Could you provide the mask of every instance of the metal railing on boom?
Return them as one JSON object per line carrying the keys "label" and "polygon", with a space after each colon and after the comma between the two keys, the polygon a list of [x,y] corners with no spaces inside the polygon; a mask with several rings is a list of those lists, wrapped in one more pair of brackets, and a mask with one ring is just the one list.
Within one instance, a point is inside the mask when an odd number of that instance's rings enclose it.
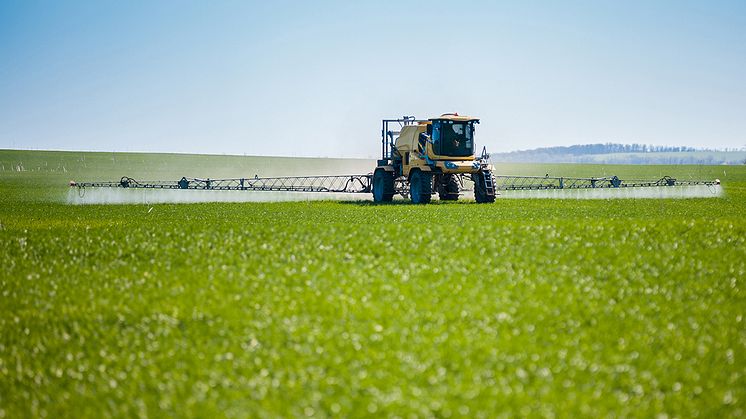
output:
{"label": "metal railing on boom", "polygon": [[117,182],[71,182],[70,186],[76,186],[80,188],[118,187],[123,188],[158,189],[219,190],[252,191],[320,192],[359,193],[370,193],[372,189],[371,174],[361,174],[358,175],[304,176],[265,177],[216,179],[187,178],[183,177],[177,181],[140,181],[127,176],[123,177]]}
{"label": "metal railing on boom", "polygon": [[705,185],[710,186],[719,184],[718,180],[713,181],[691,180],[678,180],[669,176],[665,176],[657,180],[639,180],[635,179],[623,180],[616,176],[596,178],[555,177],[545,176],[514,176],[499,175],[494,176],[497,190],[535,190],[558,189],[575,189],[608,188],[649,187],[681,186]]}

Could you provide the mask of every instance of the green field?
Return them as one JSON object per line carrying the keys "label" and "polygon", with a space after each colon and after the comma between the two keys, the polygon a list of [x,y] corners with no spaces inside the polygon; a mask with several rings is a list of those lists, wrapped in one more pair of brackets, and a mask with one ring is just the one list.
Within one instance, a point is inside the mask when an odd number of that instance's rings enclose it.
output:
{"label": "green field", "polygon": [[124,175],[159,180],[190,176],[230,176],[367,172],[372,161],[268,159],[249,157],[0,151],[0,417],[200,416],[205,417],[345,416],[454,417],[534,416],[739,417],[746,415],[746,297],[746,166],[499,165],[497,173],[578,176],[721,178],[726,193],[723,198],[663,200],[582,200],[500,199],[494,204],[439,203],[423,206],[358,202],[223,203],[178,205],[71,206],[63,204],[69,180],[115,180]]}

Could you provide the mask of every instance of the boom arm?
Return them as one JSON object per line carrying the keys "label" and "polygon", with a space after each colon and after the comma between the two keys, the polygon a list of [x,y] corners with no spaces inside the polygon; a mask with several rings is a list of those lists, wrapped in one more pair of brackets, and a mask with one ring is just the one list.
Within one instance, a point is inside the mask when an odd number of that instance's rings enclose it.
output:
{"label": "boom arm", "polygon": [[[205,179],[184,177],[177,181],[140,181],[124,176],[119,181],[99,182],[71,182],[69,186],[81,188],[99,188],[104,187],[127,188],[214,190],[255,191],[327,192],[356,193],[370,193],[372,189],[372,174],[367,174],[353,175],[277,177],[267,177],[216,179]],[[666,176],[657,180],[622,180],[616,176],[596,178],[522,176],[494,175],[496,190],[532,190],[610,188],[651,187],[667,187],[701,185],[718,185],[719,181],[686,180],[682,181]],[[398,182],[396,193],[402,193],[405,184]]]}

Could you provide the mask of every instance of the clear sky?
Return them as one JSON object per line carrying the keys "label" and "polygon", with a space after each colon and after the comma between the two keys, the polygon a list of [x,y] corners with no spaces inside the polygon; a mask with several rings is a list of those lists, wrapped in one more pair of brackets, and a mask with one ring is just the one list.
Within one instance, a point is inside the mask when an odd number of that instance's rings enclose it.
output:
{"label": "clear sky", "polygon": [[0,0],[0,148],[15,148],[126,151],[162,151],[297,156],[376,157],[380,148],[380,119],[408,115],[424,118],[452,111],[482,117],[476,142],[495,152],[546,146],[612,142],[723,148],[746,146],[746,1],[515,1],[410,2],[406,1],[260,1],[66,1]]}

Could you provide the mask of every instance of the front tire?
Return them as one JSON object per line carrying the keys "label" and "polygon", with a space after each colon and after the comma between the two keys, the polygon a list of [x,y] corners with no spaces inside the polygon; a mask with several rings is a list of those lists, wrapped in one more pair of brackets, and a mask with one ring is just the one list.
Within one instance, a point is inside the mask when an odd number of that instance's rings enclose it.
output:
{"label": "front tire", "polygon": [[432,175],[429,173],[423,172],[419,170],[414,170],[410,177],[410,195],[412,203],[417,204],[426,204],[430,202],[432,193]]}
{"label": "front tire", "polygon": [[494,187],[494,179],[490,171],[485,171],[472,174],[472,179],[474,182],[474,193],[475,199],[477,203],[492,203],[495,201],[495,197],[494,190],[492,194],[489,193],[487,189],[487,182],[485,178],[489,176],[494,189]]}
{"label": "front tire", "polygon": [[440,200],[445,200],[454,201],[458,200],[459,196],[459,184],[456,176],[451,174],[443,175],[444,177],[441,182],[438,189],[439,195]]}
{"label": "front tire", "polygon": [[391,202],[394,194],[394,178],[393,173],[378,168],[374,173],[373,180],[373,192],[374,202]]}

